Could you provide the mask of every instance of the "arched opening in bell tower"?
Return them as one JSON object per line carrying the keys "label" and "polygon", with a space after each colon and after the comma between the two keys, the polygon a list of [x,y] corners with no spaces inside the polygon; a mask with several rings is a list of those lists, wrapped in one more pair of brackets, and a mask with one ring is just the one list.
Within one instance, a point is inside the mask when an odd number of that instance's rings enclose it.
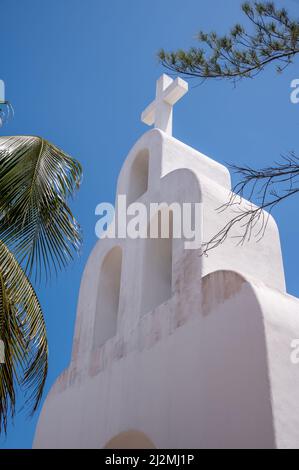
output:
{"label": "arched opening in bell tower", "polygon": [[118,246],[110,250],[105,257],[101,267],[98,289],[94,330],[93,347],[97,348],[103,345],[111,337],[115,336],[117,329],[117,322],[121,280],[122,256],[122,249]]}
{"label": "arched opening in bell tower", "polygon": [[135,201],[147,191],[148,187],[149,165],[149,152],[146,148],[138,153],[131,167],[129,179],[129,183],[127,197],[127,204],[129,205]]}

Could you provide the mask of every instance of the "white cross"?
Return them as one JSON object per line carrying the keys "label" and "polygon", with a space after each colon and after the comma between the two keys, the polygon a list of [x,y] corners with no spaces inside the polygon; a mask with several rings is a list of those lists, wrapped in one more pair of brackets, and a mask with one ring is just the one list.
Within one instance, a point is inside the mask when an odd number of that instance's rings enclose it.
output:
{"label": "white cross", "polygon": [[172,136],[172,126],[173,106],[188,90],[188,83],[180,78],[172,79],[164,73],[157,81],[156,88],[156,98],[143,112],[141,116],[141,121],[150,126],[154,124],[156,129],[157,128]]}

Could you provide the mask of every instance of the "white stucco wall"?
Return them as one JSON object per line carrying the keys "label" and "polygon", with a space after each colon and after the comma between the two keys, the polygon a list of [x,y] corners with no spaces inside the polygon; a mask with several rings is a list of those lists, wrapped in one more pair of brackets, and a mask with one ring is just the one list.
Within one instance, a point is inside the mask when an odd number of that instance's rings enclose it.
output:
{"label": "white stucco wall", "polygon": [[[228,240],[207,257],[200,256],[199,250],[185,250],[183,240],[173,240],[171,297],[152,311],[143,312],[145,288],[150,304],[155,305],[157,289],[148,277],[145,264],[148,240],[99,240],[91,254],[83,275],[79,298],[73,352],[69,368],[59,377],[46,400],[38,423],[34,444],[34,448],[101,448],[119,435],[126,437],[121,442],[145,442],[141,435],[159,448],[249,447],[286,447],[299,446],[299,409],[296,403],[299,387],[299,369],[290,362],[290,343],[299,333],[299,301],[285,294],[285,285],[278,231],[275,222],[271,217],[265,237],[257,244],[254,240],[238,248],[232,240]],[[118,180],[117,194],[126,194],[132,190],[132,166],[140,152],[147,154],[149,174],[146,192],[138,199],[147,205],[151,202],[202,202],[204,241],[215,234],[232,215],[229,211],[219,214],[214,210],[226,201],[230,192],[230,177],[226,168],[158,130],[150,130],[136,143],[126,159]],[[110,338],[100,347],[94,347],[94,329],[102,314],[105,323],[105,312],[97,307],[102,263],[111,249],[116,246],[122,248],[122,267],[116,335]]]}

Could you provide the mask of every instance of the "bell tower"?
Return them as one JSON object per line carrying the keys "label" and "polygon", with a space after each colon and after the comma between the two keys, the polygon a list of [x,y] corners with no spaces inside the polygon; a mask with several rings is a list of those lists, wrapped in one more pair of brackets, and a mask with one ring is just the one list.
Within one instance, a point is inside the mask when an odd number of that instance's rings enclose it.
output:
{"label": "bell tower", "polygon": [[[202,240],[207,241],[225,225],[232,216],[230,209],[220,214],[215,210],[229,199],[231,191],[230,175],[227,168],[174,138],[172,134],[173,105],[189,90],[185,81],[164,76],[157,81],[156,98],[142,114],[142,121],[154,127],[137,140],[125,160],[118,179],[115,210],[118,215],[119,196],[126,196],[127,206],[137,202],[149,212],[151,203],[165,203],[169,206],[170,237],[129,238],[125,230],[115,238],[103,237],[96,243],[83,273],[79,297],[72,355],[69,366],[55,382],[44,404],[37,427],[34,448],[204,448],[299,447],[299,414],[297,404],[299,388],[299,370],[289,361],[291,340],[299,336],[299,300],[286,294],[279,235],[275,221],[270,216],[266,234],[258,244],[253,241],[237,247],[234,239],[228,239],[204,257],[201,248],[186,250],[185,239],[174,236],[174,204],[199,203],[202,208],[200,230]],[[241,233],[242,227],[235,227],[235,237]]]}

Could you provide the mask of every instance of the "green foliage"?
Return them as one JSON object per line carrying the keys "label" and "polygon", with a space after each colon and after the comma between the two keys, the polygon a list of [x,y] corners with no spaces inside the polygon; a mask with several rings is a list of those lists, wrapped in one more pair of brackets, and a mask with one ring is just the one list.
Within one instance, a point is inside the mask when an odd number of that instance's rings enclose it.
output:
{"label": "green foliage", "polygon": [[251,3],[247,2],[242,5],[243,12],[251,24],[251,31],[247,31],[242,25],[238,24],[232,27],[230,33],[224,36],[219,36],[216,32],[207,33],[200,31],[196,37],[201,46],[191,48],[187,51],[181,50],[173,52],[166,52],[162,49],[158,54],[159,59],[163,66],[170,70],[180,74],[202,78],[222,78],[236,80],[246,77],[253,77],[264,69],[266,65],[275,62],[277,71],[280,72],[291,63],[294,58],[299,52],[299,21],[291,19],[286,9],[278,9],[273,2],[257,2]]}
{"label": "green foliage", "polygon": [[[236,81],[246,77],[252,78],[262,71],[269,64],[275,64],[277,72],[281,73],[284,69],[292,63],[299,51],[299,20],[291,19],[287,11],[283,8],[277,8],[273,2],[247,2],[242,5],[242,10],[250,26],[249,31],[242,25],[236,24],[226,36],[220,36],[213,32],[209,33],[199,32],[197,36],[200,47],[192,47],[188,51],[180,50],[173,52],[160,51],[158,55],[161,63],[168,69],[177,73],[192,77],[198,77],[203,80],[210,79],[224,79]],[[227,239],[233,228],[237,225],[242,228],[239,243],[243,243],[254,237],[258,239],[263,236],[267,225],[268,218],[266,211],[271,212],[281,202],[287,198],[299,194],[299,157],[292,153],[284,158],[281,163],[276,162],[273,166],[256,170],[249,167],[244,168],[232,165],[233,169],[241,176],[241,180],[236,185],[229,201],[220,207],[220,212],[232,207],[236,215],[216,234],[204,244],[204,253],[219,246]],[[250,188],[249,199],[255,196],[259,206],[248,203],[245,208],[240,203],[244,195],[244,191]]]}
{"label": "green foliage", "polygon": [[40,402],[48,370],[48,349],[46,331],[42,311],[36,294],[28,277],[32,276],[39,281],[43,272],[47,278],[52,270],[57,271],[65,266],[79,249],[81,242],[80,229],[66,201],[79,186],[82,172],[80,164],[49,142],[39,137],[27,136],[0,137],[0,340],[4,342],[5,350],[4,364],[0,364],[0,431],[6,432],[8,416],[14,416],[16,400],[16,386],[21,386],[25,391],[26,400],[25,404],[33,413]]}
{"label": "green foliage", "polygon": [[81,242],[80,229],[67,204],[67,198],[73,195],[75,189],[79,186],[81,175],[81,165],[49,142],[39,137],[27,136],[0,137],[0,215],[0,236],[3,242],[11,248],[19,261],[25,264],[25,270],[31,275],[35,270],[35,278],[39,280],[43,270],[49,276],[52,267],[57,271],[66,265],[73,257],[73,253],[78,250]]}
{"label": "green foliage", "polygon": [[41,398],[48,368],[48,349],[45,325],[39,301],[30,282],[13,255],[0,240],[0,336],[5,348],[5,362],[0,365],[0,429],[6,432],[9,409],[14,416],[16,397],[15,388],[16,384],[21,385],[28,394],[26,404],[31,407],[32,412],[36,410]]}

